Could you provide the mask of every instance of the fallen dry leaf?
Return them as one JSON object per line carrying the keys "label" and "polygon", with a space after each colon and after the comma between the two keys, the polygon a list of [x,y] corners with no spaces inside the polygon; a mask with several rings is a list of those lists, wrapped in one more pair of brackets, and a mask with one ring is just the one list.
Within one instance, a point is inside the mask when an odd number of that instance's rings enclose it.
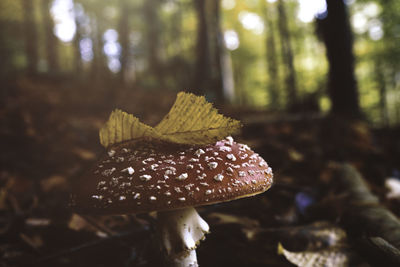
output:
{"label": "fallen dry leaf", "polygon": [[108,121],[100,131],[100,142],[105,147],[121,142],[141,138],[153,138],[180,144],[208,144],[221,139],[229,135],[236,134],[240,131],[241,125],[239,121],[226,117],[218,113],[217,109],[213,108],[212,104],[207,102],[204,97],[200,97],[189,93],[180,92],[177,96],[176,100],[170,111],[158,125],[154,128],[143,123],[137,118],[120,110],[115,110],[110,116]]}
{"label": "fallen dry leaf", "polygon": [[63,176],[57,175],[53,175],[48,178],[41,181],[40,183],[42,191],[47,193],[55,189],[64,189],[67,187],[66,178]]}

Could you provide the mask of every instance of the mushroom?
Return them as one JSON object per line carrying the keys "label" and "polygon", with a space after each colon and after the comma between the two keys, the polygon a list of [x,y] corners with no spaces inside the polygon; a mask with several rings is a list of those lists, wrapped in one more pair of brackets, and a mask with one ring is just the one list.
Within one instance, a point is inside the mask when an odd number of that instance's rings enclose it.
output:
{"label": "mushroom", "polygon": [[161,248],[164,252],[169,266],[198,266],[195,249],[209,230],[209,226],[200,216],[194,207],[228,201],[255,195],[264,192],[271,186],[273,174],[271,169],[268,165],[258,154],[253,152],[247,145],[236,143],[231,136],[210,145],[184,145],[155,140],[142,139],[125,142],[111,146],[85,179],[80,180],[72,195],[71,202],[73,207],[80,213],[115,214],[144,213],[157,211],[157,226],[159,234]]}

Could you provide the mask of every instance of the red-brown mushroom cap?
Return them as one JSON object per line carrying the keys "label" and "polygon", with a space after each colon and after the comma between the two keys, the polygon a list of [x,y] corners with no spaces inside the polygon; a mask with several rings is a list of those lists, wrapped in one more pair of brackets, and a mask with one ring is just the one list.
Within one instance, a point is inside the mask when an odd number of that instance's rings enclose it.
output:
{"label": "red-brown mushroom cap", "polygon": [[246,145],[235,142],[229,137],[210,145],[182,145],[152,140],[143,140],[129,141],[112,146],[89,173],[77,183],[73,191],[71,202],[72,206],[79,212],[106,214],[117,214],[138,213],[176,209],[205,205],[237,199],[261,193],[267,190],[271,186],[273,177],[272,170],[263,159]]}

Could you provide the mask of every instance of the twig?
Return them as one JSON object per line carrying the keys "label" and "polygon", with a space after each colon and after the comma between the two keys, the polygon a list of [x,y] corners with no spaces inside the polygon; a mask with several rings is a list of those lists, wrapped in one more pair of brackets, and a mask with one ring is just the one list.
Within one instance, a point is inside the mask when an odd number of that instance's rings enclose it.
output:
{"label": "twig", "polygon": [[105,233],[109,236],[115,235],[116,234],[115,231],[112,230],[107,227],[103,224],[100,224],[90,216],[80,214],[79,216],[86,220],[90,225],[99,230]]}
{"label": "twig", "polygon": [[[400,255],[396,253],[400,248],[400,222],[396,216],[390,211],[379,204],[379,199],[374,195],[370,191],[367,184],[359,172],[355,168],[348,164],[342,164],[337,167],[336,174],[336,181],[338,182],[340,191],[346,194],[346,206],[341,214],[341,221],[348,233],[356,239],[360,239],[363,237],[370,239],[369,241],[373,243],[376,249],[381,249],[385,246],[385,255],[390,254],[392,258],[400,262]],[[377,236],[381,239],[376,239]],[[396,249],[389,249],[391,247]],[[386,246],[383,245],[385,242]]]}

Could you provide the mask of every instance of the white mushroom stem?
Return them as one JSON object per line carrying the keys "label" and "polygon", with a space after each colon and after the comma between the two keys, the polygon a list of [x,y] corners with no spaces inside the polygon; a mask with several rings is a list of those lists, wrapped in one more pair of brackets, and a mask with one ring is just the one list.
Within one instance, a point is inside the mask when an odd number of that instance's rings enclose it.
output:
{"label": "white mushroom stem", "polygon": [[194,208],[190,207],[190,208],[161,212],[157,213],[158,229],[161,242],[161,247],[168,259],[167,259],[169,266],[179,267],[198,266],[197,261],[196,252],[195,250],[200,241],[204,239],[209,230],[209,226],[200,216]]}

